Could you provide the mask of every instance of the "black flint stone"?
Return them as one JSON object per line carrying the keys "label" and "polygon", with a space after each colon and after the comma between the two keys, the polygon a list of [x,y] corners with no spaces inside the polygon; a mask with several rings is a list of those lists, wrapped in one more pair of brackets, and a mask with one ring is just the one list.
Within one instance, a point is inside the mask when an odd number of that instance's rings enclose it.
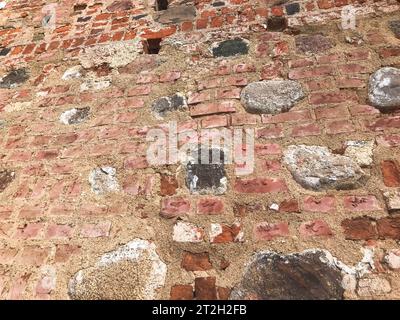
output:
{"label": "black flint stone", "polygon": [[135,16],[131,19],[135,20],[138,20],[147,16],[147,14],[142,14],[140,15]]}
{"label": "black flint stone", "polygon": [[80,22],[85,22],[90,20],[91,18],[91,16],[86,16],[88,17],[79,17],[77,21]]}
{"label": "black flint stone", "polygon": [[10,48],[6,48],[2,47],[4,48],[0,48],[0,56],[6,56],[11,50]]}
{"label": "black flint stone", "polygon": [[300,12],[300,4],[298,3],[294,3],[286,5],[286,11],[288,15],[293,15],[299,12]]}
{"label": "black flint stone", "polygon": [[25,69],[21,68],[23,69],[19,69],[13,70],[6,75],[0,82],[0,88],[6,88],[10,89],[11,88],[15,85],[20,84],[28,80],[29,77]]}
{"label": "black flint stone", "polygon": [[287,22],[286,18],[282,17],[272,17],[267,20],[267,31],[279,32],[284,31],[287,27]]}
{"label": "black flint stone", "polygon": [[218,46],[212,49],[214,58],[215,57],[227,57],[237,55],[243,55],[247,54],[249,49],[248,45],[243,39],[237,38],[236,39],[223,41],[224,42],[219,43]]}
{"label": "black flint stone", "polygon": [[217,2],[212,3],[212,6],[217,7],[226,5],[225,4],[225,3],[221,1],[217,1]]}

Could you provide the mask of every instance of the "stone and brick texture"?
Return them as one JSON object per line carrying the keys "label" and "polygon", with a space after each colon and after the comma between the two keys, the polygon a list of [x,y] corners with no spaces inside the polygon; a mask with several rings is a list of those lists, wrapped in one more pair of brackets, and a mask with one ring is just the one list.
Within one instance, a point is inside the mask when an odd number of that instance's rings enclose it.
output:
{"label": "stone and brick texture", "polygon": [[[54,10],[41,10],[51,1],[33,0],[0,1],[0,53],[0,299],[66,299],[75,297],[70,283],[78,271],[93,267],[102,256],[135,239],[144,239],[152,262],[155,254],[164,278],[157,278],[154,299],[227,299],[240,281],[253,254],[268,250],[284,255],[317,248],[327,251],[344,264],[354,267],[364,259],[367,250],[372,265],[356,279],[345,278],[343,291],[335,286],[335,297],[353,298],[398,299],[400,295],[400,104],[385,110],[373,106],[368,96],[369,76],[383,67],[400,68],[400,3],[396,0],[315,0],[295,1],[225,0],[169,1],[168,10],[160,10],[158,1],[99,0],[93,1],[59,1]],[[153,128],[165,129],[167,121],[175,121],[183,143],[186,130],[251,128],[255,129],[255,168],[251,174],[237,177],[233,165],[225,165],[226,188],[219,187],[206,194],[191,191],[188,185],[187,168],[178,164],[154,166],[146,161],[146,133]],[[364,177],[350,188],[306,188],[295,180],[283,159],[288,146],[305,145],[326,147],[335,155],[348,155],[347,141],[373,141],[371,162],[358,159]],[[240,99],[242,90],[252,82],[277,79],[295,81],[301,86],[305,96],[287,111],[275,114],[248,112]],[[347,4],[357,9],[355,30],[340,30],[341,11]],[[101,277],[111,289],[114,272],[107,269]],[[244,298],[265,297],[250,294]],[[147,298],[139,291],[136,298]],[[100,297],[92,293],[83,297]]]}

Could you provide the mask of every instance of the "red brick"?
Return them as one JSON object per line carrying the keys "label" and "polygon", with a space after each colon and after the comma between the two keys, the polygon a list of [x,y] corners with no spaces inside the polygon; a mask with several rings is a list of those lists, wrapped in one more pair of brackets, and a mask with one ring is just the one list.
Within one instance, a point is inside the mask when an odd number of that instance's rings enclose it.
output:
{"label": "red brick", "polygon": [[199,104],[194,106],[190,108],[190,114],[192,117],[195,116],[206,115],[210,114],[227,113],[234,112],[236,111],[235,104],[233,101],[220,101],[222,102],[218,102]]}
{"label": "red brick", "polygon": [[265,222],[263,222],[255,225],[253,230],[254,236],[256,240],[267,240],[269,241],[279,237],[285,237],[289,235],[289,232],[288,223],[284,222],[277,223],[273,224]]}
{"label": "red brick", "polygon": [[288,74],[289,79],[297,80],[299,79],[314,78],[327,76],[335,74],[334,73],[334,68],[330,66],[318,66],[320,67],[306,68],[301,68],[291,69],[289,72],[289,76]]}
{"label": "red brick", "polygon": [[387,147],[395,147],[400,146],[400,135],[393,134],[391,135],[386,135],[378,136],[376,139],[377,143],[382,146]]}
{"label": "red brick", "polygon": [[400,185],[400,172],[398,168],[398,166],[396,162],[391,160],[386,160],[381,162],[381,167],[383,178],[384,184],[388,187],[399,187]]}
{"label": "red brick", "polygon": [[191,209],[191,205],[189,200],[181,197],[175,197],[173,198],[168,198],[162,199],[161,204],[161,208],[160,215],[166,218],[171,218],[176,217],[182,215],[189,214]]}
{"label": "red brick", "polygon": [[279,212],[289,213],[294,212],[300,212],[298,201],[293,199],[285,199],[287,200],[283,200],[279,205]]}
{"label": "red brick", "polygon": [[257,130],[256,134],[257,138],[264,138],[269,139],[276,138],[280,138],[284,136],[283,130],[282,126],[278,125],[271,125],[264,128],[257,129]]}
{"label": "red brick", "polygon": [[213,243],[221,243],[240,242],[242,241],[242,237],[243,235],[241,231],[241,227],[240,223],[237,222],[231,225],[221,224],[212,224],[211,226],[210,237],[210,242]]}
{"label": "red brick", "polygon": [[248,114],[244,114],[234,113],[236,114],[232,114],[230,120],[230,124],[233,126],[237,126],[248,125],[257,124],[259,117],[258,115]]}
{"label": "red brick", "polygon": [[311,124],[300,125],[292,128],[291,135],[295,137],[299,137],[308,136],[318,135],[321,133],[321,129],[319,127],[316,123],[309,123]]}
{"label": "red brick", "polygon": [[36,266],[41,266],[46,260],[50,252],[49,248],[42,248],[38,246],[27,246],[23,248],[24,249],[20,253],[16,259],[16,263],[18,264]]}
{"label": "red brick", "polygon": [[204,271],[212,269],[212,266],[209,258],[209,254],[207,252],[199,253],[184,252],[181,264],[181,267],[187,271]]}
{"label": "red brick", "polygon": [[379,237],[379,238],[384,239],[392,239],[399,240],[400,238],[400,216],[397,216],[393,217],[388,217],[380,219],[377,222],[377,226]]}
{"label": "red brick", "polygon": [[71,226],[64,224],[58,224],[52,223],[47,227],[46,238],[50,239],[57,238],[71,238],[73,233],[73,229]]}
{"label": "red brick", "polygon": [[221,199],[208,197],[209,198],[201,198],[197,203],[197,212],[200,214],[219,214],[223,213],[224,207],[224,205]]}
{"label": "red brick", "polygon": [[68,261],[71,257],[71,256],[76,255],[80,253],[81,247],[77,245],[65,244],[59,244],[56,246],[55,261],[57,263],[63,263]]}
{"label": "red brick", "polygon": [[199,278],[195,278],[195,299],[198,300],[216,300],[217,298],[216,285],[216,278],[214,277],[201,277]]}
{"label": "red brick", "polygon": [[160,75],[160,82],[173,82],[177,80],[181,77],[181,72],[179,71],[170,71],[165,73],[164,73]]}
{"label": "red brick", "polygon": [[316,105],[323,104],[351,102],[357,102],[358,98],[356,92],[350,91],[345,91],[344,90],[340,91],[323,93],[312,93],[310,96],[310,103]]}
{"label": "red brick", "polygon": [[334,234],[333,233],[328,225],[325,221],[321,220],[313,220],[315,221],[310,221],[302,223],[300,226],[299,231],[301,236],[308,237],[322,236],[325,237],[331,236]]}
{"label": "red brick", "polygon": [[262,115],[262,122],[265,123],[272,123],[293,122],[302,122],[312,120],[311,115],[309,110],[300,110],[298,111],[292,111],[283,113],[276,115]]}
{"label": "red brick", "polygon": [[170,196],[175,194],[178,187],[178,182],[174,176],[162,175],[161,174],[160,183],[160,195],[163,196]]}
{"label": "red brick", "polygon": [[329,134],[338,134],[343,133],[354,132],[355,130],[353,123],[351,121],[343,120],[340,120],[336,121],[326,122],[326,132]]}
{"label": "red brick", "polygon": [[341,224],[344,230],[344,235],[347,240],[364,240],[377,239],[378,235],[375,222],[374,220],[368,217],[357,217],[359,218],[347,219],[343,220]]}
{"label": "red brick", "polygon": [[324,107],[319,107],[314,110],[316,117],[316,119],[330,119],[345,118],[349,118],[349,112],[347,107],[345,106],[335,106],[337,107],[332,107],[328,108]]}
{"label": "red brick", "polygon": [[43,228],[44,224],[42,223],[30,223],[20,227],[18,227],[16,231],[15,237],[17,238],[24,239],[37,238],[39,233],[40,233]]}
{"label": "red brick", "polygon": [[236,179],[234,187],[235,191],[241,193],[262,193],[279,192],[283,192],[287,191],[287,187],[285,181],[279,178],[256,178],[252,179]]}
{"label": "red brick", "polygon": [[400,128],[400,117],[398,116],[392,116],[385,118],[381,118],[377,120],[375,120],[371,122],[367,122],[367,128],[373,131],[380,131],[393,128]]}
{"label": "red brick", "polygon": [[282,152],[281,148],[279,144],[269,143],[265,143],[267,144],[256,144],[255,147],[255,152],[257,156],[272,155],[278,155],[282,153]]}
{"label": "red brick", "polygon": [[175,285],[171,287],[170,296],[170,300],[192,300],[194,295],[193,289],[192,285]]}
{"label": "red brick", "polygon": [[213,115],[211,116],[207,116],[201,119],[201,127],[204,128],[211,128],[224,127],[228,126],[228,117],[227,119],[226,115]]}
{"label": "red brick", "polygon": [[190,93],[188,97],[188,104],[194,104],[206,101],[211,99],[212,98],[211,91],[202,91],[198,92]]}
{"label": "red brick", "polygon": [[345,196],[343,199],[344,208],[348,211],[356,212],[373,211],[382,210],[382,208],[379,202],[375,196],[371,195],[368,195],[364,196]]}
{"label": "red brick", "polygon": [[320,212],[324,213],[333,212],[336,208],[336,202],[334,197],[327,196],[323,197],[317,198],[310,196],[307,197],[303,199],[303,210],[305,211],[316,212]]}
{"label": "red brick", "polygon": [[90,238],[107,237],[109,236],[111,227],[111,222],[107,221],[103,221],[105,222],[101,222],[94,224],[88,224],[90,223],[83,224],[80,230],[80,236],[84,238]]}

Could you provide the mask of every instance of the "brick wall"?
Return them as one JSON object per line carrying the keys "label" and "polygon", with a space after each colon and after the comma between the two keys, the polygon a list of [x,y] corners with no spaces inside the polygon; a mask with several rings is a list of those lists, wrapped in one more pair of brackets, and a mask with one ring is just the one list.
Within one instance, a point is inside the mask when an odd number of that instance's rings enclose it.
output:
{"label": "brick wall", "polygon": [[[396,30],[391,22],[399,20],[400,1],[337,0],[267,1],[247,0],[170,2],[171,17],[156,9],[154,1],[59,1],[54,11],[43,11],[46,1],[14,0],[0,10],[0,203],[0,298],[5,299],[64,299],[70,297],[67,286],[77,271],[95,266],[100,256],[136,238],[148,240],[156,246],[156,252],[167,268],[165,279],[157,291],[156,298],[226,299],[239,281],[250,258],[255,252],[270,250],[285,254],[316,248],[325,249],[346,265],[355,266],[361,261],[365,250],[372,252],[373,265],[367,273],[358,276],[356,287],[346,287],[345,298],[400,298],[399,258],[400,218],[398,214],[400,178],[400,117],[397,111],[381,112],[368,100],[368,79],[376,70],[387,66],[400,68],[400,21]],[[146,133],[153,128],[165,128],[167,121],[176,121],[183,140],[185,131],[215,128],[254,128],[256,133],[255,149],[256,165],[251,175],[236,177],[233,165],[226,165],[227,189],[221,194],[193,194],[187,188],[185,167],[178,164],[151,166],[146,159]],[[364,168],[369,178],[360,187],[349,190],[309,190],[296,183],[283,160],[283,153],[289,145],[309,145],[326,146],[336,154],[343,154],[346,141],[373,141],[372,163]],[[288,112],[273,115],[247,113],[240,100],[242,89],[254,81],[279,79],[298,81],[306,96]],[[113,167],[118,187],[100,195],[94,191],[89,178],[94,169]],[[187,108],[169,112],[160,119],[151,108],[160,97],[169,97],[176,93],[186,96]],[[356,29],[341,30],[341,9],[350,4],[357,8]],[[248,49],[233,56],[219,44],[231,39]],[[67,118],[73,108],[80,114]]]}

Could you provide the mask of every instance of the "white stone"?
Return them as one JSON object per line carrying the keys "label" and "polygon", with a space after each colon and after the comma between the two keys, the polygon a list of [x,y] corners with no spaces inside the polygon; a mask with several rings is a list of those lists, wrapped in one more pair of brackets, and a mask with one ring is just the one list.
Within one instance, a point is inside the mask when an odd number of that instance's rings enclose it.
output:
{"label": "white stone", "polygon": [[400,269],[400,249],[393,249],[389,251],[389,252],[385,257],[385,261],[391,269]]}
{"label": "white stone", "polygon": [[193,224],[188,222],[179,221],[174,225],[173,230],[173,240],[177,242],[202,242],[204,237],[204,233],[202,229],[199,227]]}
{"label": "white stone", "polygon": [[371,76],[369,80],[369,99],[372,104],[378,108],[384,111],[389,111],[392,109],[397,109],[400,105],[400,69],[395,68],[391,67],[385,67],[378,70],[373,74]]}
{"label": "white stone", "polygon": [[269,206],[269,210],[270,209],[274,211],[279,211],[279,204],[275,203],[273,203]]}
{"label": "white stone", "polygon": [[32,104],[32,101],[27,101],[29,102],[15,102],[7,105],[4,110],[6,111],[4,112],[15,112],[25,110],[30,108]]}
{"label": "white stone", "polygon": [[98,195],[101,195],[106,193],[115,192],[119,190],[119,185],[116,176],[116,169],[111,167],[100,167],[102,168],[97,168],[92,171],[89,176],[89,181],[91,185],[93,192]]}
{"label": "white stone", "polygon": [[116,68],[124,66],[128,64],[134,60],[142,50],[142,46],[141,42],[139,38],[134,40],[114,42],[110,43],[111,44],[98,45],[90,47],[86,47],[84,53],[79,56],[80,64],[86,69],[104,64],[104,63],[108,64],[112,68]]}
{"label": "white stone", "polygon": [[358,288],[357,292],[359,296],[364,297],[370,297],[383,295],[389,293],[391,290],[391,286],[388,280],[375,276],[374,277],[364,278],[360,279],[358,282]]}
{"label": "white stone", "polygon": [[89,78],[87,79],[81,84],[80,89],[81,92],[91,90],[98,91],[96,90],[101,90],[107,88],[111,85],[111,80],[107,77],[103,77],[99,78]]}
{"label": "white stone", "polygon": [[366,167],[371,165],[373,162],[373,151],[375,142],[373,141],[348,141],[345,143],[346,149],[344,155],[353,159],[356,163],[362,167]]}
{"label": "white stone", "polygon": [[62,80],[70,80],[79,78],[82,76],[81,71],[81,66],[78,65],[70,68],[65,71],[62,77]]}

